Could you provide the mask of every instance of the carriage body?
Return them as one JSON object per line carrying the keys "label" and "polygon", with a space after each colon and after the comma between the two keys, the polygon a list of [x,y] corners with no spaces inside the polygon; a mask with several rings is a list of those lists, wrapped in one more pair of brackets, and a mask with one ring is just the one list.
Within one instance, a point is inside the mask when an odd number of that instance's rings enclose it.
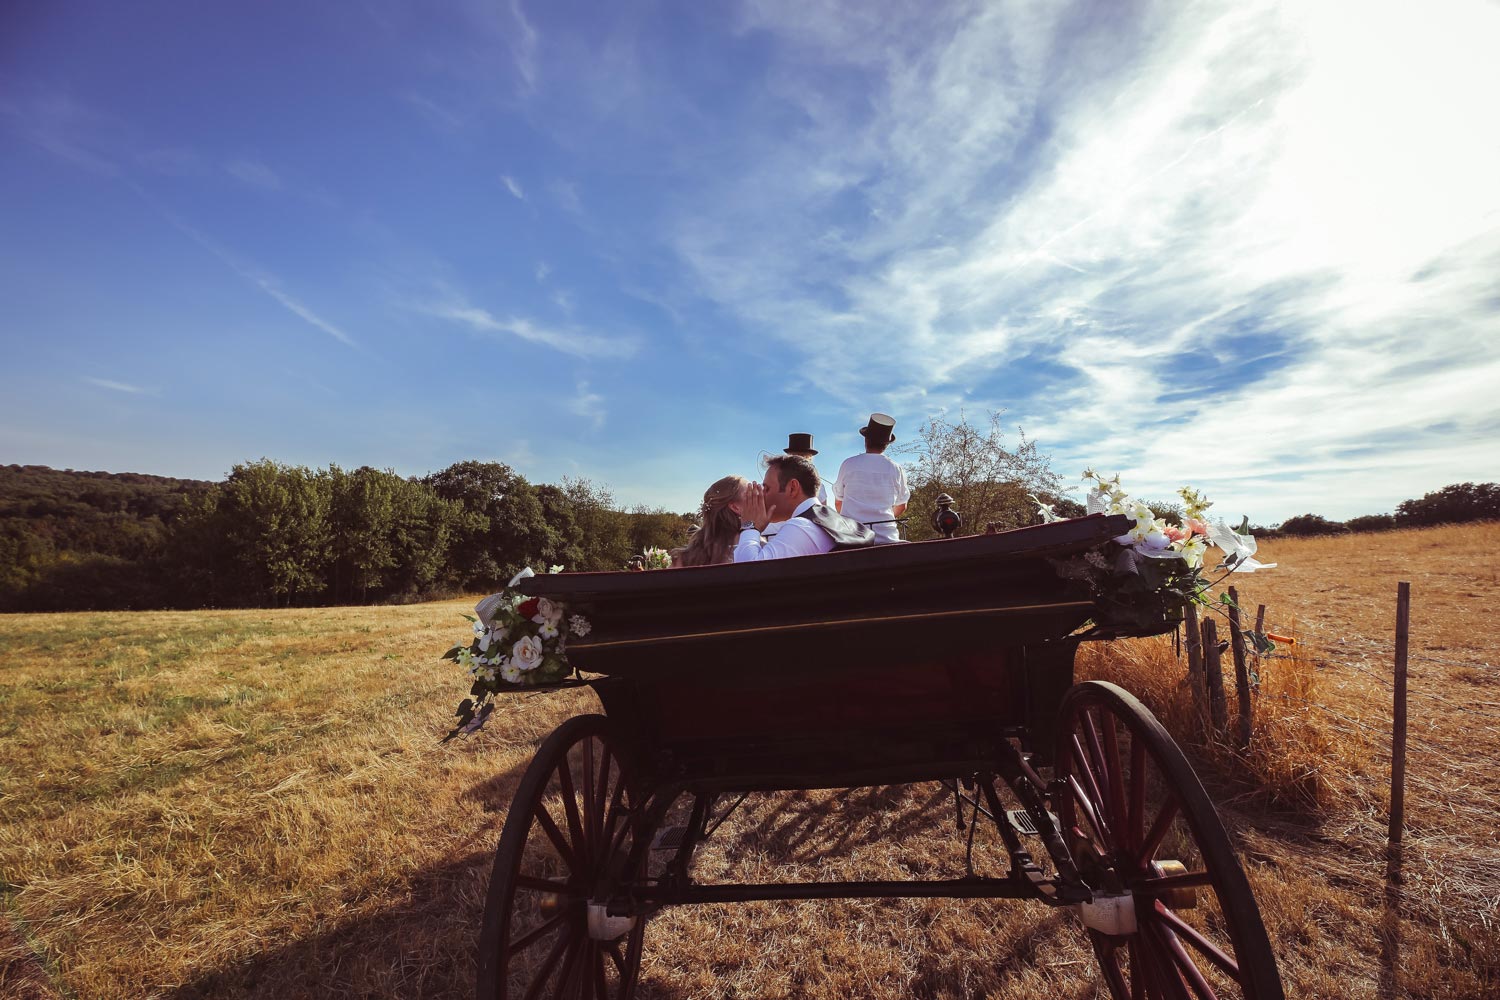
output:
{"label": "carriage body", "polygon": [[591,621],[589,636],[569,643],[569,659],[579,670],[603,676],[592,684],[652,778],[696,781],[724,790],[846,786],[960,774],[965,762],[994,759],[996,740],[1016,738],[1044,760],[1050,755],[1052,726],[1063,694],[1071,687],[1077,630],[1100,613],[1085,584],[1060,578],[1051,563],[1098,546],[1129,528],[1125,517],[1093,517],[998,534],[920,542],[750,564],[687,568],[668,572],[569,574],[528,578],[518,588],[529,595],[549,597]]}
{"label": "carriage body", "polygon": [[[1059,574],[1057,562],[1099,550],[1128,529],[1128,518],[1094,516],[991,535],[903,544],[760,563],[647,572],[558,574],[521,580],[517,588],[587,618],[591,629],[568,640],[568,659],[597,691],[607,715],[572,718],[544,741],[517,791],[498,847],[481,937],[480,996],[623,997],[634,995],[647,921],[661,907],[765,899],[924,896],[1014,898],[1077,908],[1113,997],[1281,999],[1280,978],[1248,884],[1210,801],[1177,747],[1143,705],[1110,684],[1073,684],[1074,653],[1083,640],[1169,631],[1176,623],[1166,614],[1115,627],[1086,584]],[[858,786],[942,781],[962,810],[993,822],[1009,859],[1009,871],[932,880],[701,885],[692,877],[693,852],[747,793]]]}

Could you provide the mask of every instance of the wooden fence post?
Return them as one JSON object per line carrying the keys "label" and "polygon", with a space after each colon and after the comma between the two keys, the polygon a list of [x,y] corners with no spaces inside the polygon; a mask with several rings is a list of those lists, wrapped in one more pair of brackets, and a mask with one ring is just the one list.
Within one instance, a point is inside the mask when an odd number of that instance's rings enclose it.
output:
{"label": "wooden fence post", "polygon": [[1391,780],[1391,799],[1388,838],[1388,857],[1387,878],[1393,882],[1400,882],[1402,839],[1404,820],[1404,783],[1407,736],[1407,669],[1409,630],[1410,582],[1398,582],[1396,623],[1394,709]]}
{"label": "wooden fence post", "polygon": [[1248,748],[1252,731],[1252,704],[1245,644],[1242,628],[1236,588],[1229,586],[1228,591],[1232,603],[1229,608],[1229,618],[1231,626],[1231,645],[1236,675],[1236,686],[1238,706],[1238,723],[1237,744],[1242,751]]}
{"label": "wooden fence post", "polygon": [[1184,627],[1188,669],[1188,677],[1194,703],[1200,722],[1200,727],[1206,727],[1208,718],[1206,691],[1203,681],[1203,669],[1200,625],[1195,604],[1187,603],[1184,612]]}
{"label": "wooden fence post", "polygon": [[1223,733],[1227,725],[1227,708],[1222,675],[1221,657],[1217,635],[1216,621],[1207,615],[1202,622],[1202,652],[1204,664],[1204,678],[1207,691],[1211,724],[1215,738]]}

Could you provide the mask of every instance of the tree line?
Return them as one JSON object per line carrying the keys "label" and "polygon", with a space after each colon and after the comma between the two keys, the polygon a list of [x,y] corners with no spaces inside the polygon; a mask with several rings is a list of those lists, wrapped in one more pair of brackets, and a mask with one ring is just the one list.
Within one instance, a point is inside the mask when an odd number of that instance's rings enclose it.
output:
{"label": "tree line", "polygon": [[617,570],[645,547],[682,545],[692,521],[661,508],[620,509],[608,488],[585,479],[564,479],[560,485],[535,484],[502,463],[465,461],[419,479],[369,467],[312,469],[264,460],[236,465],[222,483],[128,474],[64,472],[36,466],[0,466],[0,611],[295,606],[425,600],[457,593],[496,590],[523,566],[563,565],[572,570]]}
{"label": "tree line", "polygon": [[[0,611],[294,606],[413,601],[499,589],[522,566],[562,565],[571,570],[617,570],[646,548],[684,544],[696,520],[659,508],[621,509],[608,488],[583,478],[537,485],[502,463],[465,461],[419,479],[369,467],[312,469],[262,460],[236,465],[225,481],[216,483],[133,474],[60,471],[38,466],[0,466]],[[906,465],[912,490],[903,537],[917,541],[935,536],[929,520],[939,495],[948,494],[965,520],[960,534],[1015,528],[1038,522],[1034,496],[1066,517],[1084,514],[1036,444],[1022,435],[1014,447],[1007,441],[997,412],[980,419],[932,417],[892,456]],[[1401,503],[1393,514],[1366,515],[1340,523],[1311,513],[1251,530],[1259,537],[1371,531],[1500,518],[1500,484],[1462,483]],[[1180,524],[1181,509],[1175,503],[1147,501],[1158,516]]]}

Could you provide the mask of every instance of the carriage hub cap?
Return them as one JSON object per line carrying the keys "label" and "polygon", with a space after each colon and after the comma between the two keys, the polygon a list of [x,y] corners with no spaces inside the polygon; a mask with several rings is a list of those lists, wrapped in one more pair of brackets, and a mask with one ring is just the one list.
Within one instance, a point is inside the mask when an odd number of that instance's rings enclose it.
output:
{"label": "carriage hub cap", "polygon": [[629,916],[613,916],[608,914],[606,904],[591,902],[587,906],[588,933],[591,939],[601,941],[614,941],[634,928],[637,918]]}
{"label": "carriage hub cap", "polygon": [[1135,902],[1132,892],[1110,894],[1096,893],[1091,901],[1079,903],[1079,913],[1084,924],[1090,929],[1107,935],[1118,936],[1134,934],[1137,930]]}

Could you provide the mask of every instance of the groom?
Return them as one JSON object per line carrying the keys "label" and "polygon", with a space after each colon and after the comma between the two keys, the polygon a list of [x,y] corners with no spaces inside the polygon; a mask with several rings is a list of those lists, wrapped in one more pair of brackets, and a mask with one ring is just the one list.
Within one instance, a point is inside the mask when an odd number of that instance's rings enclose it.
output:
{"label": "groom", "polygon": [[[869,528],[815,501],[819,480],[812,462],[798,456],[782,455],[767,459],[767,471],[763,484],[750,484],[743,499],[737,506],[742,519],[739,539],[732,556],[736,563],[824,553],[838,549],[865,547],[873,544],[874,534]],[[780,521],[780,529],[771,539],[762,536],[768,525]]]}

